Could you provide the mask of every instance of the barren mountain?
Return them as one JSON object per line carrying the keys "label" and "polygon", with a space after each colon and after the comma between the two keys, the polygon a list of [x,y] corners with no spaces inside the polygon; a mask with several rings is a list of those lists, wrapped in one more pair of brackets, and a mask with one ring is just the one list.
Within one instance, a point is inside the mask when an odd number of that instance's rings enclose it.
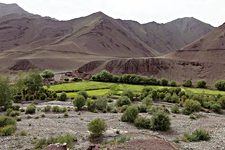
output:
{"label": "barren mountain", "polygon": [[25,16],[31,16],[31,14],[27,12],[16,4],[6,4],[0,3],[0,18],[4,16],[15,14]]}
{"label": "barren mountain", "polygon": [[151,57],[158,56],[181,47],[195,40],[199,37],[210,31],[213,27],[209,25],[192,18],[185,18],[176,20],[166,24],[149,23],[143,25],[133,21],[125,21],[117,19],[114,19],[101,12],[98,12],[85,17],[80,18],[67,21],[60,21],[50,18],[30,14],[15,4],[1,4],[0,7],[0,63],[5,64],[0,67],[0,70],[6,70],[10,69],[15,70],[28,69],[36,67],[39,68],[49,68],[60,71],[73,69],[88,62],[96,60],[106,60],[118,58]]}
{"label": "barren mountain", "polygon": [[169,58],[180,59],[188,60],[205,62],[224,63],[225,53],[225,24],[222,25],[198,40],[186,46],[180,50],[168,55],[167,57]]}
{"label": "barren mountain", "polygon": [[196,40],[202,36],[206,34],[214,28],[211,25],[204,23],[194,18],[190,18],[186,17],[187,18],[182,18],[169,22],[165,24],[160,24],[155,22],[151,22],[146,24],[139,24],[138,22],[130,21],[120,21],[122,22],[137,36],[148,45],[153,48],[164,54],[179,49],[192,42]]}
{"label": "barren mountain", "polygon": [[93,74],[101,70],[105,69],[116,74],[121,74],[130,73],[146,75],[151,75],[155,76],[159,78],[166,78],[171,80],[175,80],[181,82],[184,80],[191,79],[195,81],[201,79],[207,80],[208,84],[213,84],[217,80],[225,78],[225,52],[225,23],[223,25],[215,29],[203,37],[189,45],[188,45],[181,49],[167,55],[155,58],[147,58],[125,59],[118,59],[107,61],[98,62],[94,61],[87,64],[78,69],[79,72],[83,72],[86,74]]}

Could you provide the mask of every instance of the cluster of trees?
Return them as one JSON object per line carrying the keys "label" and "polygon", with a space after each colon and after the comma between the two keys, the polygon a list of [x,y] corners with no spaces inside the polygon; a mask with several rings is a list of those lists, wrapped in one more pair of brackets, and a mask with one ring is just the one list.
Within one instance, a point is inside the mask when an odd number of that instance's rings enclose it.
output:
{"label": "cluster of trees", "polygon": [[[176,88],[164,88],[160,89],[144,88],[142,92],[141,93],[140,97],[145,101],[164,101],[172,103],[176,103],[185,108],[182,110],[184,114],[191,114],[191,113],[200,111],[203,108],[209,109],[217,113],[221,113],[221,109],[225,109],[225,96],[219,95],[196,94],[187,93],[180,88],[178,87]],[[177,111],[177,108],[176,110],[173,111]]]}
{"label": "cluster of trees", "polygon": [[[162,80],[152,77],[142,76],[134,74],[125,74],[120,76],[118,75],[114,75],[109,72],[105,70],[104,70],[100,72],[94,75],[93,75],[91,79],[95,81],[108,82],[124,83],[133,84],[151,85],[155,85],[168,86],[176,87],[178,86],[176,82],[174,81],[169,81],[165,79],[160,79]],[[196,86],[198,88],[207,88],[206,81],[202,80],[198,80],[200,81],[197,81]],[[184,82],[183,80],[182,86],[187,87],[193,87],[193,85],[192,80],[185,80]]]}
{"label": "cluster of trees", "polygon": [[160,85],[167,86],[171,85],[172,86],[176,86],[176,82],[174,81],[173,80],[170,84],[168,80],[164,79],[160,80],[153,77],[149,77],[143,76],[132,74],[125,74],[120,76],[111,74],[111,73],[105,70],[104,70],[100,72],[94,75],[93,75],[91,79],[95,81],[110,82],[126,83],[131,84],[136,84],[153,85]]}
{"label": "cluster of trees", "polygon": [[19,74],[14,82],[11,82],[8,77],[0,76],[0,107],[4,110],[11,107],[12,106],[12,102],[31,101],[36,99],[40,100],[53,99],[57,97],[56,93],[54,92],[48,91],[47,89],[43,88],[43,80],[49,79],[54,77],[54,73],[48,70],[46,70],[40,74],[39,72],[32,72]]}

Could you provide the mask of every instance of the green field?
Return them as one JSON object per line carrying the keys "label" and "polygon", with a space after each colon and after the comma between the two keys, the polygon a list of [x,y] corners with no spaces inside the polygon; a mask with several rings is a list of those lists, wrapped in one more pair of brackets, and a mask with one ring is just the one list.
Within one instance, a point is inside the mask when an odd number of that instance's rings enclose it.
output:
{"label": "green field", "polygon": [[[74,97],[76,94],[76,92],[84,90],[87,91],[90,96],[101,96],[110,93],[111,89],[113,89],[119,92],[124,90],[125,89],[129,89],[135,91],[133,92],[138,92],[142,90],[145,87],[149,87],[154,89],[165,88],[170,88],[172,87],[162,86],[153,86],[135,85],[129,84],[111,83],[102,82],[88,81],[82,81],[84,82],[79,82],[67,83],[56,85],[50,86],[48,89],[55,92],[60,93],[63,91],[65,91],[69,97]],[[187,92],[191,92],[197,94],[204,93],[202,94],[219,95],[217,94],[225,95],[225,93],[224,91],[212,90],[208,89],[190,88],[186,88],[182,87],[183,90]]]}

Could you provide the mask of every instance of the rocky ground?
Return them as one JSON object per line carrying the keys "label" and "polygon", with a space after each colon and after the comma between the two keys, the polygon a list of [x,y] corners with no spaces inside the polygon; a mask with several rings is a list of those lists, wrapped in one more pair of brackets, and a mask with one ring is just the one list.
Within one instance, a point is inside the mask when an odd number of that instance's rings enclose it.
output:
{"label": "rocky ground", "polygon": [[[76,135],[78,139],[78,141],[75,145],[74,149],[78,149],[82,150],[87,149],[90,144],[91,144],[88,140],[88,136],[87,125],[91,120],[97,117],[103,118],[107,121],[108,129],[109,129],[105,134],[105,138],[109,141],[118,135],[113,131],[120,131],[120,134],[125,135],[130,138],[130,141],[116,145],[107,144],[103,147],[114,150],[131,149],[137,150],[138,148],[145,150],[164,150],[183,149],[192,150],[190,149],[199,150],[221,150],[225,149],[225,117],[222,115],[211,113],[205,113],[201,112],[200,115],[201,117],[196,120],[192,120],[187,116],[179,114],[170,114],[171,122],[171,130],[167,132],[155,132],[148,130],[142,130],[137,128],[130,124],[119,121],[121,114],[102,113],[80,112],[76,112],[73,110],[69,112],[69,117],[64,119],[63,114],[49,113],[45,113],[45,118],[40,117],[43,112],[39,111],[29,119],[28,119],[26,114],[21,114],[22,121],[18,122],[16,134],[14,136],[4,137],[0,137],[0,144],[1,142],[0,150],[19,150],[17,149],[26,150],[34,148],[33,142],[37,139],[52,136],[68,133]],[[175,143],[176,137],[180,137],[186,132],[191,132],[200,127],[204,128],[209,131],[211,136],[211,140],[206,142],[190,142],[192,143],[183,142]],[[47,103],[43,103],[38,105],[38,107],[42,107],[46,105],[62,105],[68,107],[72,107],[71,102],[51,102]],[[21,136],[18,134],[22,131],[25,131],[29,134],[26,136]],[[37,120],[36,116],[40,116]],[[27,105],[25,104],[23,107]]]}

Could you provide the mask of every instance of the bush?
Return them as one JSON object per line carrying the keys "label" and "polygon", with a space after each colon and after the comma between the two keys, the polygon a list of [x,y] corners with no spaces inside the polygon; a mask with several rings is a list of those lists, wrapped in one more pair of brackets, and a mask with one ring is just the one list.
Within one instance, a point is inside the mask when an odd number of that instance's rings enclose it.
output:
{"label": "bush", "polygon": [[73,103],[74,107],[77,107],[78,110],[81,110],[84,105],[85,105],[86,101],[85,97],[81,95],[77,95],[74,100]]}
{"label": "bush", "polygon": [[43,71],[41,75],[44,79],[53,78],[54,77],[54,73],[50,70],[47,70]]}
{"label": "bush", "polygon": [[5,126],[1,128],[0,129],[0,136],[9,136],[13,134],[16,130],[16,126],[12,125],[9,125]]}
{"label": "bush", "polygon": [[88,98],[88,95],[86,91],[80,91],[76,94],[81,95],[86,99]]}
{"label": "bush", "polygon": [[54,137],[40,139],[35,142],[35,149],[42,149],[46,147],[51,144],[54,144],[58,143],[62,144],[66,143],[68,147],[68,148],[72,149],[74,145],[74,142],[78,141],[77,140],[77,138],[72,135],[68,134],[64,135],[62,135]]}
{"label": "bush", "polygon": [[45,106],[43,110],[45,112],[50,112],[52,108],[51,106]]}
{"label": "bush", "polygon": [[170,129],[170,121],[169,116],[165,113],[161,111],[157,111],[159,112],[153,113],[153,115],[151,119],[151,129],[159,131],[166,131]]}
{"label": "bush", "polygon": [[184,104],[184,114],[187,114],[188,115],[194,112],[196,112],[200,111],[201,107],[201,105],[198,101],[192,100],[186,100]]}
{"label": "bush", "polygon": [[180,102],[179,95],[178,97],[176,93],[172,93],[174,94],[170,97],[170,102],[175,103],[179,103]]}
{"label": "bush", "polygon": [[164,79],[161,80],[161,85],[164,86],[168,86],[168,80]]}
{"label": "bush", "polygon": [[197,81],[197,88],[206,88],[206,81],[202,80],[198,80],[200,81]]}
{"label": "bush", "polygon": [[106,123],[103,119],[98,118],[93,120],[88,124],[88,129],[91,133],[91,137],[99,137],[105,132],[107,128],[107,124]]}
{"label": "bush", "polygon": [[16,130],[16,120],[13,119],[13,118],[6,116],[0,116],[0,136],[8,136],[13,134]]}
{"label": "bush", "polygon": [[218,103],[221,105],[222,109],[225,109],[225,96],[223,96],[218,99]]}
{"label": "bush", "polygon": [[210,105],[210,109],[217,113],[220,113],[221,111],[221,105],[218,103],[214,102]]}
{"label": "bush", "polygon": [[179,107],[176,105],[175,105],[171,108],[171,112],[177,114],[181,113],[180,112]]}
{"label": "bush", "polygon": [[135,126],[139,128],[150,129],[151,125],[151,119],[139,116],[135,119],[134,124]]}
{"label": "bush", "polygon": [[8,116],[15,117],[20,115],[20,112],[19,111],[15,111],[10,108],[8,110],[7,108],[6,115]]}
{"label": "bush", "polygon": [[31,105],[28,105],[26,109],[25,114],[35,114],[36,110],[36,106],[33,104],[29,104]]}
{"label": "bush", "polygon": [[171,81],[170,86],[175,87],[177,86],[177,83],[175,81]]}
{"label": "bush", "polygon": [[94,100],[88,99],[87,102],[87,109],[92,112],[94,112],[96,109],[96,102]]}
{"label": "bush", "polygon": [[126,96],[131,100],[133,100],[134,96],[134,95],[133,91],[129,90],[124,90],[122,94],[122,96]]}
{"label": "bush", "polygon": [[107,109],[107,104],[108,106],[107,102],[107,98],[105,97],[99,97],[96,101],[96,109],[102,111],[106,111]]}
{"label": "bush", "polygon": [[143,104],[139,104],[138,107],[139,112],[142,113],[146,113],[147,111],[147,105]]}
{"label": "bush", "polygon": [[185,133],[184,135],[184,139],[188,141],[192,142],[195,141],[193,142],[202,141],[208,141],[210,138],[210,136],[208,132],[204,129],[199,129],[195,130],[192,134],[189,134]]}
{"label": "bush", "polygon": [[192,87],[192,81],[190,80],[186,80],[183,82],[183,86],[186,87]]}
{"label": "bush", "polygon": [[92,80],[96,81],[100,81],[109,82],[113,80],[113,75],[107,71],[105,70],[104,70],[100,72],[93,76],[92,75]]}
{"label": "bush", "polygon": [[151,106],[153,102],[152,98],[150,97],[152,96],[148,96],[143,99],[143,104],[145,104],[147,106]]}
{"label": "bush", "polygon": [[121,118],[121,121],[126,122],[128,122],[133,123],[134,121],[137,117],[139,112],[137,107],[133,105],[134,106],[129,106],[123,114]]}
{"label": "bush", "polygon": [[119,98],[116,103],[118,107],[120,107],[124,105],[130,105],[131,103],[130,99],[126,96],[123,96]]}
{"label": "bush", "polygon": [[67,111],[67,108],[65,107],[53,106],[52,108],[52,112],[57,113],[63,113]]}
{"label": "bush", "polygon": [[225,91],[225,80],[220,80],[216,82],[215,86],[218,90],[223,91]]}
{"label": "bush", "polygon": [[59,101],[66,101],[67,97],[66,93],[64,92],[62,92],[58,98]]}

